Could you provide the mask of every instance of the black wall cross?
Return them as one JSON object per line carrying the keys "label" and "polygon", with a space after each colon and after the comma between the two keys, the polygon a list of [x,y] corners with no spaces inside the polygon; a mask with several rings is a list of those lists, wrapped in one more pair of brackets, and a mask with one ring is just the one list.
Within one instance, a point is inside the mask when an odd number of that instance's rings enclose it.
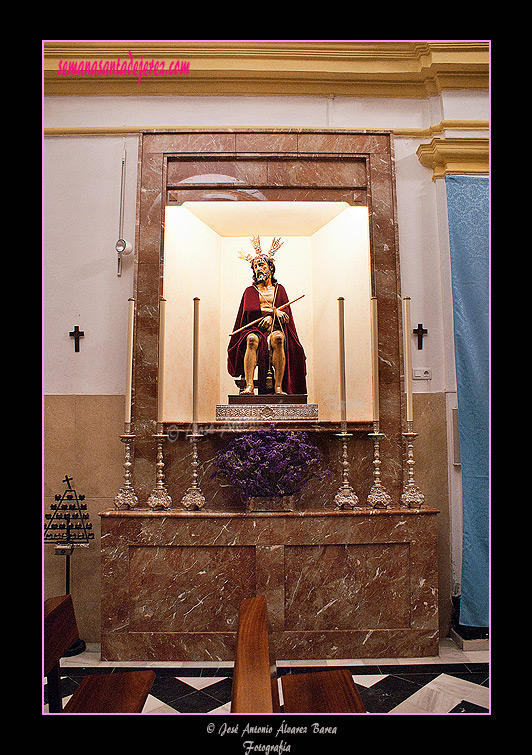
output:
{"label": "black wall cross", "polygon": [[417,335],[418,341],[418,347],[417,345],[418,350],[423,349],[423,337],[428,334],[428,330],[424,328],[422,324],[418,324],[417,328],[413,330],[413,334]]}
{"label": "black wall cross", "polygon": [[74,338],[75,340],[75,352],[79,352],[80,348],[79,347],[79,341],[80,337],[84,337],[84,331],[80,331],[78,326],[76,325],[74,329],[74,331],[69,332],[69,336]]}

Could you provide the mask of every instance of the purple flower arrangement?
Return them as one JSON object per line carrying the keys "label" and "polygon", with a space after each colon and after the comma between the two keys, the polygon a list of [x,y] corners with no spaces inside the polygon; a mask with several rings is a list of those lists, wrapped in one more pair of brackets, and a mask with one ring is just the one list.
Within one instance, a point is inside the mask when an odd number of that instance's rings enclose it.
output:
{"label": "purple flower arrangement", "polygon": [[313,477],[322,477],[313,469],[321,460],[321,452],[309,442],[307,432],[278,431],[273,425],[268,429],[262,429],[239,436],[230,442],[225,450],[217,453],[214,462],[216,470],[211,477],[221,476],[238,489],[244,498],[257,497],[283,497],[295,494]]}

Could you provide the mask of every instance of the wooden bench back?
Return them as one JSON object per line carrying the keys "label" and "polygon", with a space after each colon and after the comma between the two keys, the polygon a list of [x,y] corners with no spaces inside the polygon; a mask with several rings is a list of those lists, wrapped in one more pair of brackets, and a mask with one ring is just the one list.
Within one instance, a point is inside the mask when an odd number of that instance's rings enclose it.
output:
{"label": "wooden bench back", "polygon": [[50,598],[44,602],[44,675],[47,676],[72,645],[79,638],[79,634],[71,596],[68,595]]}
{"label": "wooden bench back", "polygon": [[280,712],[275,660],[271,656],[268,638],[268,628],[265,596],[258,596],[243,600],[240,606],[236,656],[233,677],[231,711],[235,713],[265,713]]}
{"label": "wooden bench back", "polygon": [[[112,669],[105,673],[85,676],[69,700],[64,709],[64,713],[141,713],[155,678],[155,672],[149,668],[135,671],[116,672]],[[47,678],[49,713],[61,713],[63,709],[61,682],[60,660],[79,637],[78,629],[71,595],[67,595],[46,599],[44,606],[44,674]]]}
{"label": "wooden bench back", "polygon": [[[269,645],[266,601],[264,595],[243,600],[240,606],[236,654],[233,679],[231,713],[280,713],[279,693],[277,681],[276,662]],[[285,713],[364,713],[365,709],[352,676],[348,669],[328,669],[310,673],[287,674],[281,677]]]}

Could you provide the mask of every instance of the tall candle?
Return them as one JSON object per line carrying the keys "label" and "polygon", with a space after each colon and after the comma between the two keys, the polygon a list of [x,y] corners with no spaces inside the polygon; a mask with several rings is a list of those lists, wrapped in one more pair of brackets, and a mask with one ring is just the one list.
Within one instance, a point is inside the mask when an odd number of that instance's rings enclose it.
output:
{"label": "tall candle", "polygon": [[132,389],[132,374],[133,352],[134,311],[135,307],[135,300],[130,297],[128,305],[128,324],[127,347],[127,363],[126,386],[125,409],[125,423],[127,424],[131,423],[131,411]]}
{"label": "tall candle", "polygon": [[344,297],[338,297],[339,323],[339,348],[340,370],[340,402],[341,412],[342,432],[346,432],[346,380],[345,357],[345,340],[344,317]]}
{"label": "tall candle", "polygon": [[163,409],[164,387],[164,367],[165,345],[165,321],[166,317],[165,313],[166,309],[166,300],[163,298],[160,299],[159,316],[159,333],[158,356],[158,377],[157,400],[157,423],[163,423]]}
{"label": "tall candle", "polygon": [[404,297],[404,330],[405,352],[405,361],[404,365],[405,377],[406,405],[406,418],[407,422],[413,422],[412,389],[412,369],[411,344],[410,297]]}
{"label": "tall candle", "polygon": [[372,363],[373,401],[373,418],[374,422],[378,422],[380,409],[379,402],[379,366],[378,343],[378,326],[377,303],[377,297],[371,297],[371,314],[372,336]]}
{"label": "tall candle", "polygon": [[193,409],[192,413],[193,427],[193,432],[195,435],[197,431],[198,409],[198,379],[199,357],[199,305],[200,299],[196,296],[193,301],[194,302],[193,325],[193,394],[192,399]]}

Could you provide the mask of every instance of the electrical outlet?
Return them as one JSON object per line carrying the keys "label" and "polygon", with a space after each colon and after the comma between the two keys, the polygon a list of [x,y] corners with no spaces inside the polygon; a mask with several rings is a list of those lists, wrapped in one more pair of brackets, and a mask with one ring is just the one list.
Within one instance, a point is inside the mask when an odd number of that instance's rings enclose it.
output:
{"label": "electrical outlet", "polygon": [[432,380],[432,370],[427,368],[413,368],[413,380]]}

